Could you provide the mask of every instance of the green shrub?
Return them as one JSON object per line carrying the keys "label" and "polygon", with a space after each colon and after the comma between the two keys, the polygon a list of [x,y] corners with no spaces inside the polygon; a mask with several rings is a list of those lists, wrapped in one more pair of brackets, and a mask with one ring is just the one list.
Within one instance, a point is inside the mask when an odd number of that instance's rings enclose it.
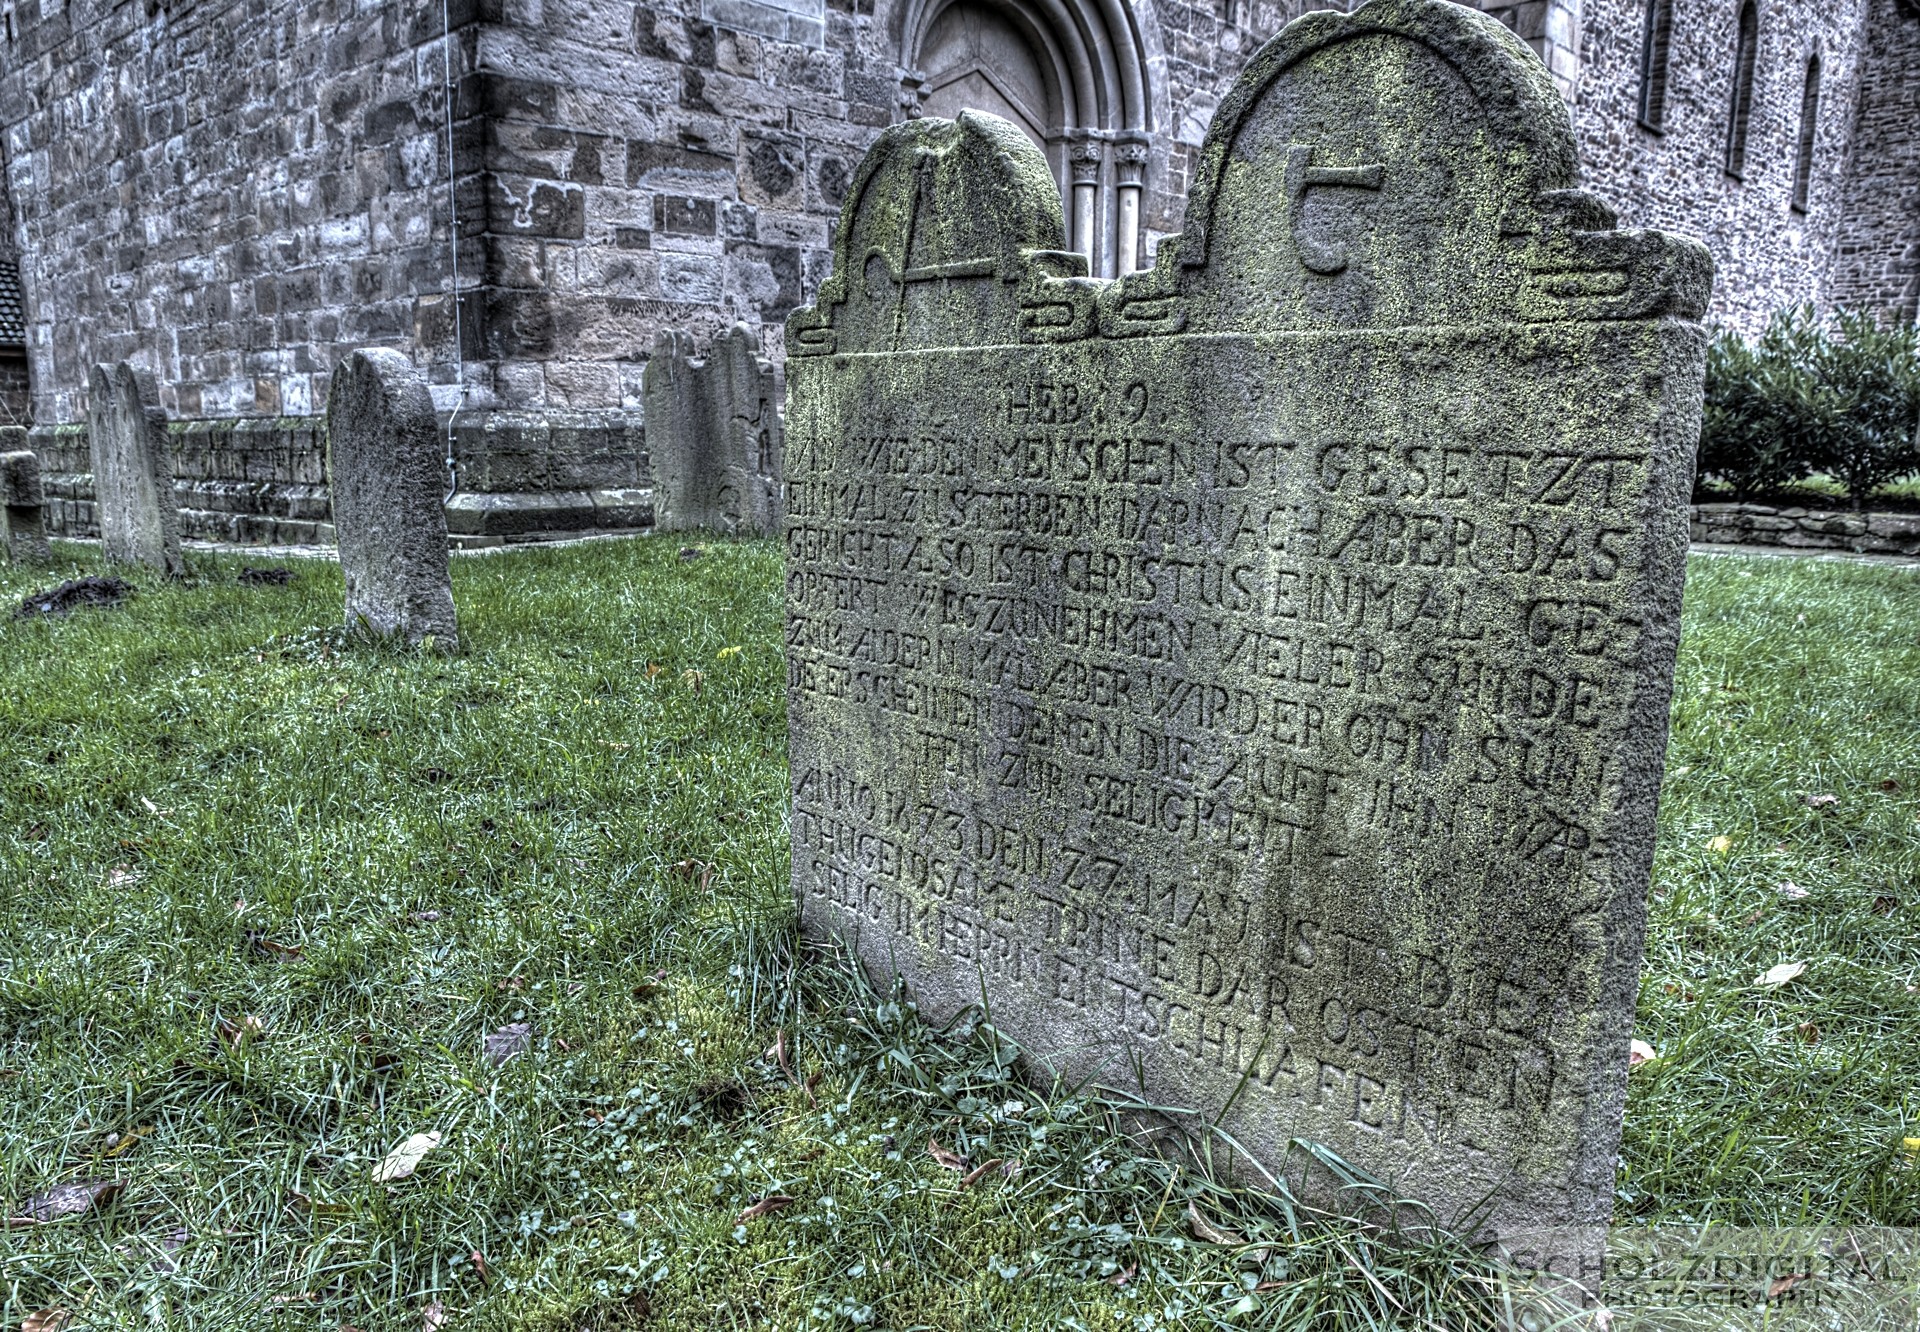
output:
{"label": "green shrub", "polygon": [[1880,487],[1920,468],[1920,342],[1912,325],[1881,327],[1870,314],[1843,311],[1826,325],[1806,306],[1778,313],[1758,339],[1750,344],[1731,332],[1719,332],[1710,347],[1698,470],[1701,478],[1725,483],[1738,499],[1774,493],[1822,471],[1843,484],[1856,510]]}

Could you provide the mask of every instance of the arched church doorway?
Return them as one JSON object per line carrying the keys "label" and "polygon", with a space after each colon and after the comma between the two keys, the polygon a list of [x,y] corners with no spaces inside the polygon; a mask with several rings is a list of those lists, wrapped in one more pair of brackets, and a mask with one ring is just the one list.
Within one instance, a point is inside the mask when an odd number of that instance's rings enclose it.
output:
{"label": "arched church doorway", "polygon": [[952,117],[965,108],[990,112],[1018,125],[1046,155],[1063,196],[1071,247],[1087,256],[1094,275],[1113,277],[1138,267],[1141,207],[1151,130],[1145,56],[1135,17],[1123,0],[915,0],[906,18],[902,64],[908,114]]}

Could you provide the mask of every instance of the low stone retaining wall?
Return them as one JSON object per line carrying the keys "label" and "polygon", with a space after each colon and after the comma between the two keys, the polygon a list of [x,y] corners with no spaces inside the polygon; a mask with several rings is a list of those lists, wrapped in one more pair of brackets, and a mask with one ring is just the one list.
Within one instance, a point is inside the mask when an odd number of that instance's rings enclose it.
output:
{"label": "low stone retaining wall", "polygon": [[1754,503],[1717,502],[1692,505],[1690,535],[1695,542],[1795,548],[1909,556],[1920,555],[1920,514],[1778,507]]}
{"label": "low stone retaining wall", "polygon": [[[654,522],[651,472],[642,423],[636,413],[465,413],[453,426],[457,487],[447,504],[450,537],[456,546],[481,547],[553,537],[650,530]],[[324,420],[316,417],[181,421],[169,423],[182,536],[231,543],[283,545],[329,544],[334,540],[326,482]],[[86,426],[0,428],[0,450],[31,447],[41,459],[48,505],[47,528],[54,535],[81,537],[98,534]]]}

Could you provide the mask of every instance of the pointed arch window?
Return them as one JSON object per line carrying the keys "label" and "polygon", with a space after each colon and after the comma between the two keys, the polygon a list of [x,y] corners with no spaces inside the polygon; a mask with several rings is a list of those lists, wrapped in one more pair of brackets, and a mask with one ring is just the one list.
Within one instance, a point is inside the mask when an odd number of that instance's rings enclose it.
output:
{"label": "pointed arch window", "polygon": [[1796,152],[1791,206],[1795,212],[1805,213],[1808,207],[1817,125],[1821,70],[1821,58],[1816,54],[1809,58],[1806,70]]}
{"label": "pointed arch window", "polygon": [[1753,0],[1749,0],[1740,10],[1725,158],[1725,172],[1737,180],[1744,179],[1744,174],[1757,54],[1757,11]]}
{"label": "pointed arch window", "polygon": [[1659,131],[1662,127],[1667,90],[1667,78],[1673,19],[1673,0],[1649,0],[1645,18],[1638,111],[1638,122],[1648,129]]}

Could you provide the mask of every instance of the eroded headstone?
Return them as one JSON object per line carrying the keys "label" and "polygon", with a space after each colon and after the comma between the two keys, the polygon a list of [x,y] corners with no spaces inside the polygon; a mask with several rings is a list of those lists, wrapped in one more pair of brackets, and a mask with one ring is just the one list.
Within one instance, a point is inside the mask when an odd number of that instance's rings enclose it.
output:
{"label": "eroded headstone", "polygon": [[[985,998],[999,1027],[1068,1076],[1143,1083],[1147,1100],[1202,1110],[1277,1171],[1296,1137],[1324,1144],[1455,1222],[1484,1199],[1493,1231],[1599,1226],[1610,1213],[1682,587],[1691,452],[1699,420],[1709,259],[1695,242],[1615,229],[1608,209],[1578,190],[1568,113],[1540,63],[1497,21],[1440,0],[1377,0],[1354,13],[1302,17],[1258,53],[1214,119],[1197,165],[1184,235],[1161,244],[1153,271],[1097,283],[1068,251],[1049,165],[1013,126],[979,114],[893,126],[866,157],[847,197],[821,302],[789,320],[786,525],[794,884],[808,931],[843,934],[880,979],[897,972],[936,1021]],[[1355,1204],[1311,1173],[1298,1185],[1336,1207]]]}
{"label": "eroded headstone", "polygon": [[51,553],[45,529],[45,496],[38,456],[29,450],[0,453],[0,543],[10,560],[16,563],[39,562],[50,559]]}
{"label": "eroded headstone", "polygon": [[390,349],[361,349],[350,354],[335,368],[327,406],[328,473],[336,538],[346,587],[346,622],[383,638],[398,636],[413,646],[427,640],[443,652],[458,650],[457,618],[451,589],[445,507],[446,473],[431,395],[423,378],[406,357]]}
{"label": "eroded headstone", "polygon": [[88,431],[97,518],[105,558],[111,562],[143,565],[176,577],[184,573],[167,427],[151,376],[123,361],[93,366],[90,376]]}
{"label": "eroded headstone", "polygon": [[783,519],[778,392],[773,366],[759,355],[757,341],[744,325],[737,325],[715,340],[705,361],[694,360],[692,335],[678,330],[659,333],[643,374],[647,445],[655,478],[655,524],[658,531],[710,530],[743,535],[778,533]]}

